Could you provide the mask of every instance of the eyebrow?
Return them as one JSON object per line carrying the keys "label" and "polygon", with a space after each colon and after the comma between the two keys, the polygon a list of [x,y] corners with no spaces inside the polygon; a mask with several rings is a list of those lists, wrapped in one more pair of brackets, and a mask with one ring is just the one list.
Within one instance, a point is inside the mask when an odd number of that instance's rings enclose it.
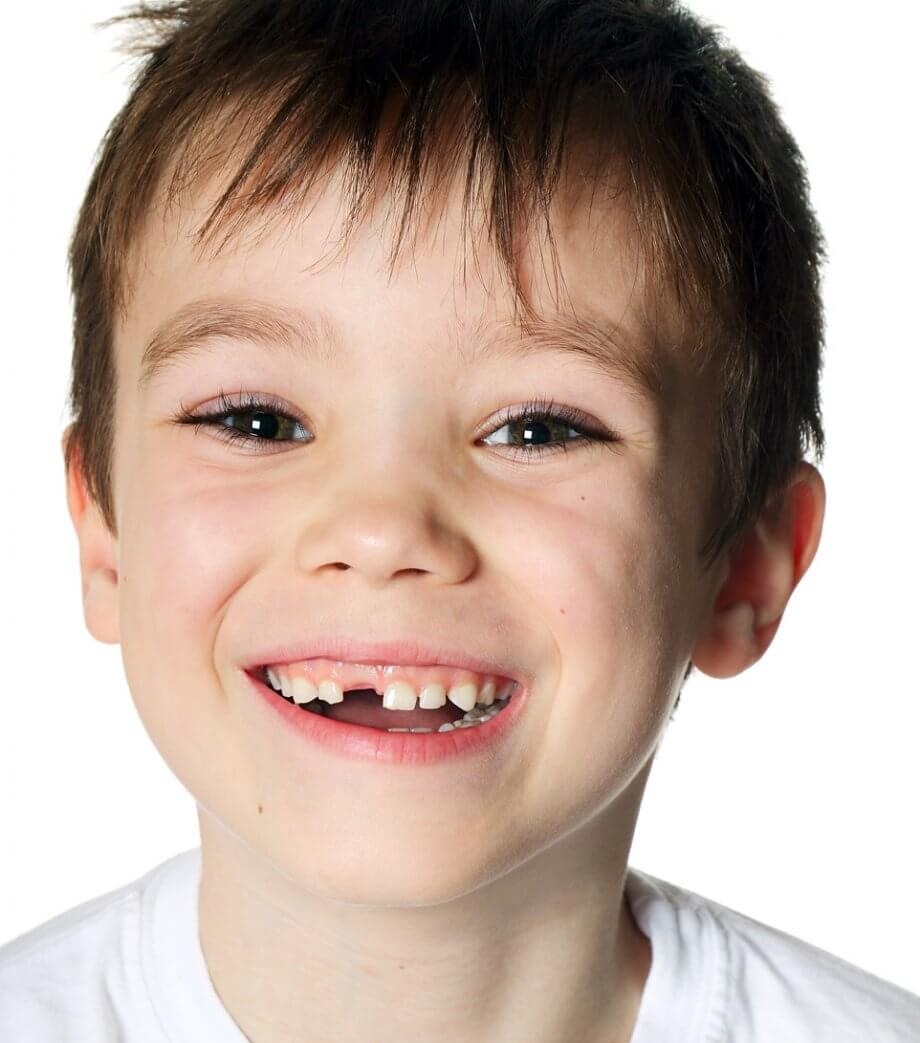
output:
{"label": "eyebrow", "polygon": [[[347,349],[334,324],[324,315],[311,316],[297,308],[258,300],[202,298],[185,305],[156,329],[144,348],[137,388],[141,393],[169,367],[216,348],[218,342],[228,340],[253,342],[274,352],[286,353],[298,360],[314,360],[329,363],[346,361]],[[472,329],[454,332],[454,346],[465,364],[472,366],[484,357],[524,358],[536,351],[561,353],[583,360],[601,376],[615,378],[639,399],[653,406],[662,406],[665,395],[660,358],[623,327],[610,319],[559,314],[527,320],[527,330],[509,320],[473,323]]]}

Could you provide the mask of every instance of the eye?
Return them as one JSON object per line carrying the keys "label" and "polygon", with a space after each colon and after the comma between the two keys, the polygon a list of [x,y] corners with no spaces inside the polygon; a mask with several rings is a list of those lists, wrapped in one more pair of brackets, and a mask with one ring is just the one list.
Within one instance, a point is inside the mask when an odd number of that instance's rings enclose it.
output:
{"label": "eye", "polygon": [[[514,456],[525,459],[543,456],[547,453],[566,452],[572,444],[587,448],[605,444],[612,446],[621,441],[617,435],[591,420],[579,410],[566,406],[558,406],[551,400],[541,399],[532,401],[522,406],[505,408],[500,415],[501,426],[495,429],[489,437],[493,437],[499,432],[508,429],[509,435],[499,444],[510,445]],[[552,443],[553,432],[562,433],[563,440]],[[578,433],[576,438],[567,437],[570,430]],[[522,445],[513,444],[518,437],[524,441]]]}
{"label": "eye", "polygon": [[[538,399],[516,407],[508,407],[499,414],[499,425],[482,442],[507,429],[509,434],[495,445],[505,445],[516,458],[532,461],[548,453],[567,452],[571,444],[586,448],[606,444],[612,447],[620,441],[619,436],[593,421],[580,411],[567,406],[557,406],[552,400]],[[270,447],[292,441],[310,442],[312,437],[301,438],[289,437],[297,431],[307,434],[301,422],[286,412],[275,399],[249,393],[236,403],[221,390],[218,409],[210,411],[192,412],[183,407],[174,419],[177,423],[191,425],[197,430],[203,427],[213,428],[215,435],[228,442],[250,446],[256,452],[278,451]],[[568,437],[574,430],[576,437]]]}
{"label": "eye", "polygon": [[183,407],[174,419],[177,423],[191,425],[197,430],[203,427],[213,428],[215,435],[230,443],[247,444],[256,452],[273,452],[272,446],[292,441],[309,441],[313,439],[297,439],[286,436],[297,430],[307,433],[300,422],[282,409],[279,403],[270,397],[266,398],[250,393],[238,402],[232,401],[222,390],[219,397],[219,408],[212,411],[192,412]]}

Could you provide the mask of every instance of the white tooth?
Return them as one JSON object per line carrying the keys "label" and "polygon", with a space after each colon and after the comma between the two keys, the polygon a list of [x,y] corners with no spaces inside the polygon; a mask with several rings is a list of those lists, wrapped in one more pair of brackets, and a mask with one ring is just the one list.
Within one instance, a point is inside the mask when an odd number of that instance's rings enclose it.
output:
{"label": "white tooth", "polygon": [[419,696],[419,708],[434,709],[444,706],[447,700],[446,691],[443,685],[434,683],[423,686]]}
{"label": "white tooth", "polygon": [[344,697],[342,687],[339,682],[331,679],[327,679],[320,682],[318,693],[319,699],[330,704],[343,702]]}
{"label": "white tooth", "polygon": [[448,722],[442,725],[436,730],[439,732],[445,732],[451,730],[453,730],[455,726],[453,722]]}
{"label": "white tooth", "polygon": [[385,729],[390,733],[399,732],[403,732],[407,733],[411,731],[408,728],[395,727],[397,728],[391,728]]}
{"label": "white tooth", "polygon": [[486,706],[490,706],[494,702],[496,693],[496,686],[494,681],[489,680],[482,686],[477,699],[477,703]]}
{"label": "white tooth", "polygon": [[476,683],[462,683],[452,686],[447,694],[449,700],[457,706],[465,711],[470,710],[476,704],[477,688]]}
{"label": "white tooth", "polygon": [[430,728],[425,728],[414,728],[408,729],[413,733],[430,733],[434,730]]}
{"label": "white tooth", "polygon": [[291,679],[285,674],[281,674],[279,677],[281,687],[283,695],[287,698],[293,698],[293,688]]}
{"label": "white tooth", "polygon": [[296,703],[301,704],[306,704],[316,699],[318,695],[317,688],[312,682],[302,675],[298,675],[293,678],[292,686],[293,696]]}
{"label": "white tooth", "polygon": [[274,689],[281,690],[282,686],[279,677],[271,668],[267,668],[267,675],[270,683]]}
{"label": "white tooth", "polygon": [[412,710],[416,708],[417,696],[415,690],[406,682],[398,681],[387,684],[383,698],[383,707],[391,710]]}

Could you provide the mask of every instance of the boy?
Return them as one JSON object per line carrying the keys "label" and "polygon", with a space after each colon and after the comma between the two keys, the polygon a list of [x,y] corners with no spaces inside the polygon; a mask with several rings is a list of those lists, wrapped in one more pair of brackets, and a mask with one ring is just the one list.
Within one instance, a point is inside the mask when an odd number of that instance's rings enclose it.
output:
{"label": "boy", "polygon": [[920,1039],[920,1000],[800,941],[628,867],[628,853],[652,760],[690,668],[731,677],[763,656],[820,541],[824,484],[804,452],[823,448],[818,391],[822,327],[818,272],[823,251],[798,152],[757,76],[686,12],[662,0],[503,3],[192,0],[137,10],[147,64],[107,139],[80,215],[71,255],[75,299],[74,420],[63,438],[70,511],[79,540],[87,627],[98,640],[120,643],[133,698],[154,743],[198,803],[202,845],[16,939],[0,950],[0,1038],[13,1040],[436,1041],[635,1043]]}

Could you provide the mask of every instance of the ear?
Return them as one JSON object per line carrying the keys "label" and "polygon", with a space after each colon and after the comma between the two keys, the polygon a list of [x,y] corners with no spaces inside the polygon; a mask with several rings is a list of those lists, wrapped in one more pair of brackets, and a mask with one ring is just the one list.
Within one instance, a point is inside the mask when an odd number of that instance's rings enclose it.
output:
{"label": "ear", "polygon": [[814,558],[822,530],[826,498],[824,482],[818,471],[807,462],[800,462],[783,488],[772,496],[731,554],[723,569],[726,575],[716,596],[709,619],[698,639],[690,661],[704,673],[719,678],[734,676],[755,663],[764,653],[774,638],[790,596]]}
{"label": "ear", "polygon": [[[67,474],[67,506],[78,539],[84,615],[87,628],[93,637],[104,643],[115,644],[119,642],[119,617],[118,606],[119,584],[115,538],[108,528],[97,505],[88,495],[84,481],[82,453],[76,447]],[[62,451],[70,431],[68,427],[62,438]]]}

